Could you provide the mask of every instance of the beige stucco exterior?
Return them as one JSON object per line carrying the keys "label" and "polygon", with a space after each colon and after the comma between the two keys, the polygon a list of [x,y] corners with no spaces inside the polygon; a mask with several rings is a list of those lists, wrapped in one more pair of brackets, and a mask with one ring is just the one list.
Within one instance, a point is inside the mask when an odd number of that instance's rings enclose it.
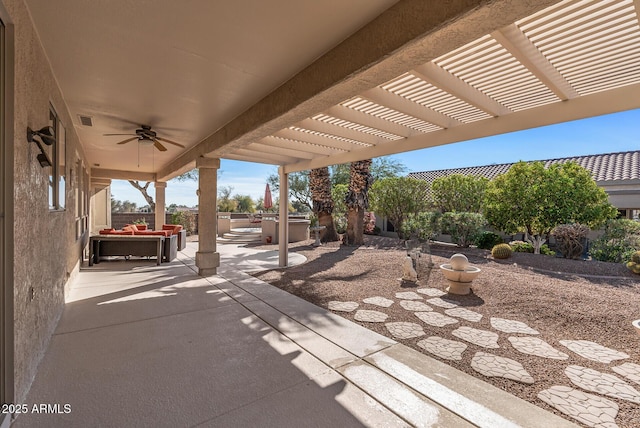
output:
{"label": "beige stucco exterior", "polygon": [[42,168],[36,160],[37,146],[26,142],[26,127],[37,129],[48,124],[49,104],[53,105],[66,131],[66,163],[69,167],[65,197],[67,207],[74,207],[76,194],[75,188],[78,171],[74,171],[77,160],[84,161],[83,149],[74,130],[74,126],[25,6],[21,0],[7,0],[3,2],[10,19],[8,24],[13,26],[15,38],[14,109],[13,127],[9,132],[14,135],[7,145],[13,148],[14,160],[13,174],[15,181],[13,200],[14,224],[13,292],[14,314],[14,388],[15,402],[21,402],[25,397],[63,308],[65,297],[65,287],[79,266],[81,252],[85,244],[88,232],[76,240],[75,211],[69,208],[63,211],[50,211],[48,205],[48,168]]}
{"label": "beige stucco exterior", "polygon": [[[280,166],[280,219],[287,219],[287,173],[437,145],[639,107],[640,81],[580,97],[571,90],[537,50],[528,45],[514,46],[524,36],[514,31],[515,21],[559,2],[555,0],[456,0],[445,2],[414,0],[387,1],[332,2],[333,8],[352,12],[332,15],[325,2],[308,4],[323,10],[304,14],[305,24],[326,27],[314,35],[303,29],[287,29],[305,40],[293,52],[287,44],[292,38],[284,25],[294,20],[286,13],[300,2],[284,1],[269,7],[270,17],[282,24],[256,35],[253,26],[220,21],[215,5],[238,15],[248,15],[232,2],[202,2],[209,15],[179,2],[66,2],[62,5],[50,0],[0,0],[0,17],[11,35],[9,71],[5,76],[7,107],[4,119],[5,147],[13,156],[3,184],[3,207],[10,211],[4,218],[13,220],[11,233],[2,233],[2,266],[10,270],[4,289],[11,300],[2,309],[14,316],[1,326],[11,335],[10,399],[17,404],[24,399],[64,307],[66,291],[79,268],[89,235],[110,224],[108,179],[133,179],[163,182],[195,166],[200,168],[199,199],[199,248],[195,261],[201,275],[214,275],[221,261],[216,247],[216,176],[220,158],[269,163]],[[556,95],[553,102],[539,101],[545,115],[534,109],[510,110],[432,61],[489,33],[493,43],[508,45],[513,59],[524,57],[524,68]],[[66,132],[66,164],[65,210],[49,210],[49,171],[35,159],[40,149],[25,140],[27,127],[38,129],[48,124],[51,104]],[[437,87],[484,116],[483,122],[459,120],[386,91],[382,86],[408,71],[422,76],[422,84]],[[187,146],[155,154],[154,162],[136,159],[106,133],[131,132],[142,123],[133,121],[146,121]],[[347,107],[342,102],[360,95],[435,127],[424,132]],[[231,44],[223,36],[209,42],[210,31],[226,24],[227,33],[253,36],[252,42]],[[280,244],[279,266],[287,266],[287,242],[294,238],[287,226],[273,232]],[[78,122],[80,114],[94,115],[97,127],[89,129]],[[353,123],[401,138],[393,139],[354,129]],[[341,126],[312,118],[320,112],[341,120]],[[344,23],[338,37],[338,16],[355,19]],[[183,9],[190,14],[181,22],[173,18]],[[274,58],[276,47],[285,53],[278,63]],[[207,25],[191,25],[195,19],[205,19]],[[181,31],[165,31],[169,22]],[[130,62],[138,65],[127,70],[120,66]],[[469,67],[476,61],[465,51]],[[255,25],[269,20],[259,16]],[[135,150],[135,142],[125,148]]]}

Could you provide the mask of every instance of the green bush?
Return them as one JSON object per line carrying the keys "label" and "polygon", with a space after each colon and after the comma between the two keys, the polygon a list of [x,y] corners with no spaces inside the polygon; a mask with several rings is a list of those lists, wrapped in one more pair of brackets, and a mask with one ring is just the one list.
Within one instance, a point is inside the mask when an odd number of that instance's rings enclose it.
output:
{"label": "green bush", "polygon": [[513,251],[510,245],[505,243],[501,243],[494,246],[491,251],[492,255],[495,259],[506,259],[510,257],[511,257]]}
{"label": "green bush", "polygon": [[550,249],[548,245],[544,244],[543,244],[540,249],[540,254],[545,255],[551,256],[555,256],[556,252]]}
{"label": "green bush", "polygon": [[427,211],[409,215],[402,225],[402,235],[407,239],[417,239],[421,241],[428,241],[434,239],[440,232],[440,220],[442,215],[438,212],[434,211]]}
{"label": "green bush", "polygon": [[196,218],[195,214],[191,211],[178,211],[173,213],[171,217],[172,224],[181,224],[188,235],[195,233],[196,229]]}
{"label": "green bush", "polygon": [[345,234],[347,229],[347,219],[344,215],[340,215],[336,217],[334,217],[334,224],[336,232],[336,233],[341,234]]}
{"label": "green bush", "polygon": [[445,212],[442,217],[442,233],[449,234],[458,247],[467,247],[476,240],[482,230],[486,225],[486,221],[482,214],[467,212]]}
{"label": "green bush", "polygon": [[593,259],[609,262],[620,263],[624,263],[628,262],[635,251],[640,250],[640,222],[626,219],[615,219],[607,222],[603,235],[594,241],[590,249],[590,253]]}
{"label": "green bush", "polygon": [[478,248],[482,249],[486,249],[490,250],[496,245],[500,244],[504,242],[501,236],[493,232],[489,231],[483,231],[478,237],[475,243]]}
{"label": "green bush", "polygon": [[[534,248],[532,244],[528,242],[522,241],[511,241],[509,244],[512,248],[514,252],[530,253],[534,253]],[[545,255],[551,255],[549,256],[555,255],[555,252],[549,248],[547,244],[543,244],[540,248],[540,254]]]}
{"label": "green bush", "polygon": [[523,241],[510,241],[509,244],[515,253],[516,252],[533,253],[534,251],[533,245],[531,243]]}

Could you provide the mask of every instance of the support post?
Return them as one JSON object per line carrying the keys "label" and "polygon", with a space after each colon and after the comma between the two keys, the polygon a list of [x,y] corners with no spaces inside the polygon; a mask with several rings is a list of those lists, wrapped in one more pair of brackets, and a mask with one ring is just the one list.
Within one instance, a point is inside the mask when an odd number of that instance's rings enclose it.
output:
{"label": "support post", "polygon": [[289,191],[288,180],[288,174],[284,172],[284,168],[279,166],[279,233],[278,237],[279,241],[279,267],[286,267],[288,264],[288,242],[289,238],[288,209],[288,195]]}
{"label": "support post", "polygon": [[154,182],[155,192],[155,230],[161,230],[162,226],[165,222],[166,214],[166,204],[165,191],[167,184],[166,182]]}
{"label": "support post", "polygon": [[217,268],[220,264],[220,257],[216,250],[217,228],[217,171],[220,166],[220,159],[200,157],[196,161],[196,166],[199,170],[198,209],[198,238],[199,246],[196,255],[196,264],[199,276],[210,276],[217,274]]}

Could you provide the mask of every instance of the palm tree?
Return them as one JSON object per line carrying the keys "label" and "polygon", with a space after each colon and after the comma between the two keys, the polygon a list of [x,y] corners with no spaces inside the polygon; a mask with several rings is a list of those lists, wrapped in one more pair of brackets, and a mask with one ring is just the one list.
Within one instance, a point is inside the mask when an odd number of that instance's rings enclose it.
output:
{"label": "palm tree", "polygon": [[309,178],[309,188],[311,192],[311,196],[314,212],[318,218],[318,224],[327,228],[322,232],[321,242],[337,241],[338,237],[334,226],[333,215],[334,203],[331,192],[331,181],[328,167],[325,167],[311,170]]}
{"label": "palm tree", "polygon": [[346,198],[346,202],[348,209],[348,220],[346,242],[347,245],[360,245],[364,244],[364,213],[368,206],[368,191],[372,181],[372,177],[370,173],[371,159],[351,163],[350,172],[349,190]]}

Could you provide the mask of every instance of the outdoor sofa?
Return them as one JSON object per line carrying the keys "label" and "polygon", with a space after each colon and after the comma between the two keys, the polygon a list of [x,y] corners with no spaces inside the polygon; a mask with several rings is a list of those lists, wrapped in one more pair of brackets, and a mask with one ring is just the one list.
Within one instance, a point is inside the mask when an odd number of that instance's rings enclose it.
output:
{"label": "outdoor sofa", "polygon": [[89,264],[98,263],[101,256],[138,256],[155,257],[158,265],[163,261],[168,263],[177,257],[177,251],[186,248],[186,234],[181,225],[163,225],[163,230],[147,230],[145,225],[138,225],[128,224],[122,230],[108,229],[101,230],[98,235],[90,237],[90,257]]}

